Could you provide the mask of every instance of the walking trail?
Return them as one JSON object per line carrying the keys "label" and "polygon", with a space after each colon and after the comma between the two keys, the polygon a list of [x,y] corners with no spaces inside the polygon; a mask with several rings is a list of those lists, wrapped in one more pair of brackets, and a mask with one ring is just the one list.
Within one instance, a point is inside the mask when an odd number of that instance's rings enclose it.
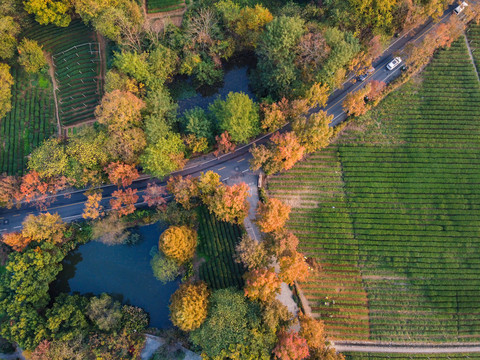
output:
{"label": "walking trail", "polygon": [[470,58],[475,71],[476,77],[477,75],[477,79],[480,83],[480,78],[477,67],[474,60],[472,52],[472,50],[469,43],[465,31],[464,34],[464,38],[466,45],[467,46]]}

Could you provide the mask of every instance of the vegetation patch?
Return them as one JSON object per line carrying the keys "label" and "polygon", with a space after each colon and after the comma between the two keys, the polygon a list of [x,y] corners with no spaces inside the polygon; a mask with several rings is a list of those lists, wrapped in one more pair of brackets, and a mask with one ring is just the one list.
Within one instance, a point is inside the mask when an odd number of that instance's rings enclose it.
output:
{"label": "vegetation patch", "polygon": [[170,11],[182,8],[184,4],[184,0],[147,0],[147,12],[150,13],[154,13]]}

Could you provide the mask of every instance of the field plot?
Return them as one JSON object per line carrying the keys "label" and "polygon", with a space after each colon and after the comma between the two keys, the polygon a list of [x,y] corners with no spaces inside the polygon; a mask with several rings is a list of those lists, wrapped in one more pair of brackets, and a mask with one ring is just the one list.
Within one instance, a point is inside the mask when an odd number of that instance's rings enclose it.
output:
{"label": "field plot", "polygon": [[101,65],[100,47],[94,32],[79,20],[74,20],[66,29],[54,26],[43,26],[33,23],[24,36],[38,41],[52,56],[57,87],[56,91],[58,102],[60,121],[64,126],[83,122],[94,118],[94,111],[100,100],[103,89],[103,80],[101,74]]}
{"label": "field plot", "polygon": [[200,266],[200,276],[202,280],[206,281],[210,288],[215,289],[226,288],[232,286],[241,287],[243,284],[242,276],[244,271],[241,265],[235,262],[233,258],[235,251],[235,247],[242,235],[242,230],[239,226],[224,222],[219,221],[204,208],[198,209],[199,228],[198,232],[199,238],[198,252],[207,261]]}
{"label": "field plot", "polygon": [[[294,209],[290,226],[299,236],[303,250],[320,265],[318,272],[324,277],[335,267],[339,267],[337,284],[327,288],[319,275],[313,275],[308,283],[302,285],[315,312],[324,318],[333,337],[347,339],[353,338],[364,339],[406,341],[478,341],[480,336],[480,234],[480,87],[464,42],[462,38],[448,50],[439,52],[420,78],[414,79],[386,99],[380,106],[352,126],[336,144],[317,154],[287,173],[272,179],[269,186],[272,194],[290,201]],[[318,300],[327,298],[328,307],[318,307]],[[347,282],[354,288],[344,287]]]}
{"label": "field plot", "polygon": [[146,0],[147,2],[147,12],[150,13],[154,13],[170,11],[179,9],[183,7],[184,7],[184,1],[182,0]]}
{"label": "field plot", "polygon": [[16,67],[12,67],[11,72],[15,82],[12,88],[12,109],[0,122],[0,173],[6,173],[12,175],[22,175],[26,167],[27,157],[35,147],[37,147],[44,139],[49,137],[55,130],[54,106],[53,101],[52,86],[50,80],[42,76],[29,76],[22,68]]}
{"label": "field plot", "polygon": [[350,353],[344,353],[346,360],[388,360],[390,359],[399,360],[446,360],[467,359],[476,360],[480,359],[480,353],[460,353],[438,354],[423,354],[391,353],[387,354],[377,353],[368,353],[352,352]]}

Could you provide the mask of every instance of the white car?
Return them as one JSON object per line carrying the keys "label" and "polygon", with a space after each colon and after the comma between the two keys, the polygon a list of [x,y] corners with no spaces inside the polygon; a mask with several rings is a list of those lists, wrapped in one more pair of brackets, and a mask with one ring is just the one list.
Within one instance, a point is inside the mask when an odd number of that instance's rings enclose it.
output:
{"label": "white car", "polygon": [[464,1],[462,2],[454,9],[454,13],[457,15],[459,15],[468,5],[469,4]]}
{"label": "white car", "polygon": [[400,57],[395,57],[391,62],[387,64],[386,68],[389,70],[392,70],[398,66],[402,61]]}

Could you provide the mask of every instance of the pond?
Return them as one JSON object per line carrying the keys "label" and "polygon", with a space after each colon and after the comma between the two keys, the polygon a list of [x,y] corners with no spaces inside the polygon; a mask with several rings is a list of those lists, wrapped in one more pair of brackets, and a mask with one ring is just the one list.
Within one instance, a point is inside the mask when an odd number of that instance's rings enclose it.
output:
{"label": "pond", "polygon": [[186,110],[193,108],[197,106],[205,109],[219,97],[224,100],[229,92],[245,92],[250,98],[254,99],[254,95],[250,88],[249,83],[248,70],[254,67],[254,55],[244,55],[231,60],[224,65],[224,80],[215,86],[205,86],[198,89],[195,89],[191,78],[183,77],[178,77],[170,86],[171,93],[178,104],[178,113],[181,114]]}
{"label": "pond", "polygon": [[159,235],[166,229],[165,225],[158,223],[140,227],[134,231],[140,234],[141,238],[139,242],[134,245],[121,245],[109,246],[99,242],[93,241],[79,247],[65,258],[63,262],[63,269],[53,286],[53,293],[58,294],[62,292],[99,295],[104,292],[109,294],[123,303],[141,307],[150,314],[150,327],[165,328],[171,326],[168,307],[170,296],[178,287],[180,280],[171,282],[164,285],[154,277],[150,264],[151,257],[150,252],[152,248],[157,248]]}

